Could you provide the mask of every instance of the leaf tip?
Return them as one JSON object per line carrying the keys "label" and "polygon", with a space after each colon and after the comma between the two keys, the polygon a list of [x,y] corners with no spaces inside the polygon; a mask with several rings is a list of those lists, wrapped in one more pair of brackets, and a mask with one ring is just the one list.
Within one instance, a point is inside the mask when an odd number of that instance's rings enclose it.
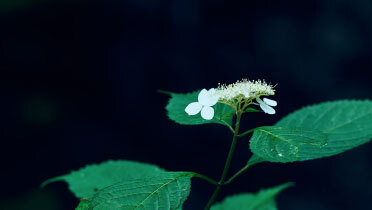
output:
{"label": "leaf tip", "polygon": [[291,187],[295,187],[296,183],[294,182],[289,182],[285,183],[281,186],[283,186],[283,190],[284,189]]}
{"label": "leaf tip", "polygon": [[172,92],[158,89],[156,92],[162,94],[164,94],[172,96],[174,94]]}
{"label": "leaf tip", "polygon": [[51,178],[46,180],[40,184],[40,188],[43,188],[47,185],[54,182],[61,181],[63,180],[63,176],[59,176],[57,177]]}

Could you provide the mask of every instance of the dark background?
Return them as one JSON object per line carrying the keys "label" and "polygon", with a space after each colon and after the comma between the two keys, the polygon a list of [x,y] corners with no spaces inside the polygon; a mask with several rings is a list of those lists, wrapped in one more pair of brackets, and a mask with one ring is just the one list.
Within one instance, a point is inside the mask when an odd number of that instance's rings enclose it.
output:
{"label": "dark background", "polygon": [[[189,92],[197,89],[216,87],[218,83],[230,83],[242,78],[263,79],[277,86],[277,95],[272,98],[278,101],[277,114],[273,116],[260,113],[247,115],[244,120],[243,129],[272,124],[290,112],[305,105],[324,101],[348,98],[359,99],[371,98],[372,36],[372,1],[368,0],[275,0],[234,1],[202,0],[79,0],[54,1],[50,0],[0,0],[0,68],[1,182],[0,209],[73,209],[78,202],[63,183],[54,184],[42,189],[37,188],[44,180],[90,164],[112,159],[126,159],[152,163],[169,170],[195,171],[219,179],[231,140],[231,133],[221,125],[181,126],[168,119],[164,108],[169,97],[156,93],[158,89],[180,92]],[[289,164],[261,164],[253,168],[236,182],[225,188],[219,198],[241,192],[254,192],[263,187],[269,187],[289,181],[295,182],[297,186],[283,192],[277,200],[281,210],[323,210],[370,209],[372,194],[372,144],[367,144],[332,158]],[[202,209],[215,188],[200,180],[194,178],[191,195],[185,205],[185,209]],[[250,154],[247,139],[239,143],[230,172],[236,171],[245,164]]]}

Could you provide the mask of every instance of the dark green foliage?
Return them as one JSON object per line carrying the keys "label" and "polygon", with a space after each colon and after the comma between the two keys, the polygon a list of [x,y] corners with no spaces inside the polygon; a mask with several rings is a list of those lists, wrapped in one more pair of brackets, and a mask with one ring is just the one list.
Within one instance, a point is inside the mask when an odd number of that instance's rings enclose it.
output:
{"label": "dark green foliage", "polygon": [[196,102],[198,101],[198,95],[200,91],[195,91],[195,92],[184,94],[179,94],[167,92],[171,97],[166,108],[169,118],[174,121],[180,124],[187,125],[197,125],[210,123],[214,123],[231,126],[233,117],[235,113],[232,107],[221,103],[217,103],[214,107],[215,113],[213,120],[206,120],[202,118],[200,114],[189,116],[185,111],[185,109],[189,103]]}
{"label": "dark green foliage", "polygon": [[297,128],[287,128],[272,126],[262,127],[256,128],[250,142],[250,150],[256,155],[268,161],[275,162],[290,162],[307,160],[322,157],[322,147],[326,145],[327,141],[327,135],[319,131],[309,129]]}
{"label": "dark green foliage", "polygon": [[169,210],[181,210],[184,202],[189,195],[191,186],[190,181],[194,173],[184,172],[167,172],[158,176],[131,180],[120,182],[98,191],[89,201],[94,210],[124,210],[128,209],[151,210],[156,210],[160,209]]}
{"label": "dark green foliage", "polygon": [[367,142],[372,138],[372,102],[368,100],[360,101],[362,100],[341,100],[343,101],[327,102],[303,108],[285,117],[275,125],[280,126],[298,128],[307,128],[321,131],[328,135],[328,142],[319,151],[319,157],[325,157],[335,155],[358,146]]}
{"label": "dark green foliage", "polygon": [[210,210],[277,210],[277,208],[275,200],[275,196],[285,189],[293,185],[292,183],[287,183],[271,188],[262,190],[255,194],[251,193],[246,193],[232,196],[228,197],[220,203],[215,204]]}
{"label": "dark green foliage", "polygon": [[157,166],[149,164],[142,163],[131,161],[127,161],[122,160],[118,161],[109,161],[98,164],[89,165],[83,168],[65,175],[50,179],[42,184],[45,185],[57,181],[66,181],[69,185],[69,189],[74,193],[76,197],[81,198],[87,198],[93,195],[99,190],[103,188],[124,180],[128,180],[141,178],[145,177],[152,176],[159,174],[166,171]]}

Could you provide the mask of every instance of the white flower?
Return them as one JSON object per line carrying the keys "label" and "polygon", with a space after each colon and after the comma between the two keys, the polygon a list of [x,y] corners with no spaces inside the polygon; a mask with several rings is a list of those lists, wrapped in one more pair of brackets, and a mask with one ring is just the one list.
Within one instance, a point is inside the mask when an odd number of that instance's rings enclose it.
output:
{"label": "white flower", "polygon": [[268,84],[264,81],[260,80],[252,80],[252,81],[245,79],[242,80],[232,84],[226,85],[222,84],[224,85],[219,84],[217,91],[217,93],[220,97],[219,99],[222,101],[231,102],[239,98],[244,98],[248,99],[250,98],[254,98],[261,95],[274,95],[275,93],[274,87],[272,85]]}
{"label": "white flower", "polygon": [[217,94],[216,95],[216,90],[212,88],[208,91],[205,89],[201,90],[201,91],[198,96],[198,102],[193,102],[188,105],[185,109],[185,112],[189,115],[195,115],[201,112],[201,115],[203,119],[207,120],[211,120],[214,116],[214,109],[211,107],[213,106],[217,103],[219,98]]}
{"label": "white flower", "polygon": [[275,109],[272,108],[272,106],[277,106],[277,102],[273,100],[267,98],[263,98],[263,102],[258,96],[256,99],[256,100],[259,104],[259,105],[264,112],[268,114],[274,114],[276,113]]}

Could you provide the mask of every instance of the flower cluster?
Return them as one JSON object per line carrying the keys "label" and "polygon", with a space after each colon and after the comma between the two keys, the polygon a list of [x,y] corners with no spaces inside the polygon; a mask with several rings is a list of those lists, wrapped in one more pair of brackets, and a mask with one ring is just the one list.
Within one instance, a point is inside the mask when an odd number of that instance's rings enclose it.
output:
{"label": "flower cluster", "polygon": [[275,93],[274,87],[264,81],[259,80],[255,81],[251,81],[244,79],[233,84],[225,85],[219,85],[217,89],[213,88],[209,90],[204,89],[199,93],[197,102],[192,102],[185,108],[185,112],[190,115],[195,115],[201,112],[202,119],[209,120],[213,119],[214,115],[214,110],[212,107],[218,102],[224,103],[234,107],[238,103],[242,103],[242,102],[250,104],[255,99],[260,107],[265,113],[270,114],[275,114],[275,110],[271,107],[278,105],[276,101],[266,98],[260,99],[260,96],[265,96],[274,95]]}
{"label": "flower cluster", "polygon": [[263,81],[259,80],[255,81],[254,80],[250,81],[246,79],[242,80],[232,84],[227,85],[223,84],[222,86],[220,83],[217,89],[217,93],[219,96],[219,100],[222,101],[231,102],[238,99],[250,99],[255,98],[262,95],[274,95],[275,93],[274,88],[272,85],[268,84]]}

